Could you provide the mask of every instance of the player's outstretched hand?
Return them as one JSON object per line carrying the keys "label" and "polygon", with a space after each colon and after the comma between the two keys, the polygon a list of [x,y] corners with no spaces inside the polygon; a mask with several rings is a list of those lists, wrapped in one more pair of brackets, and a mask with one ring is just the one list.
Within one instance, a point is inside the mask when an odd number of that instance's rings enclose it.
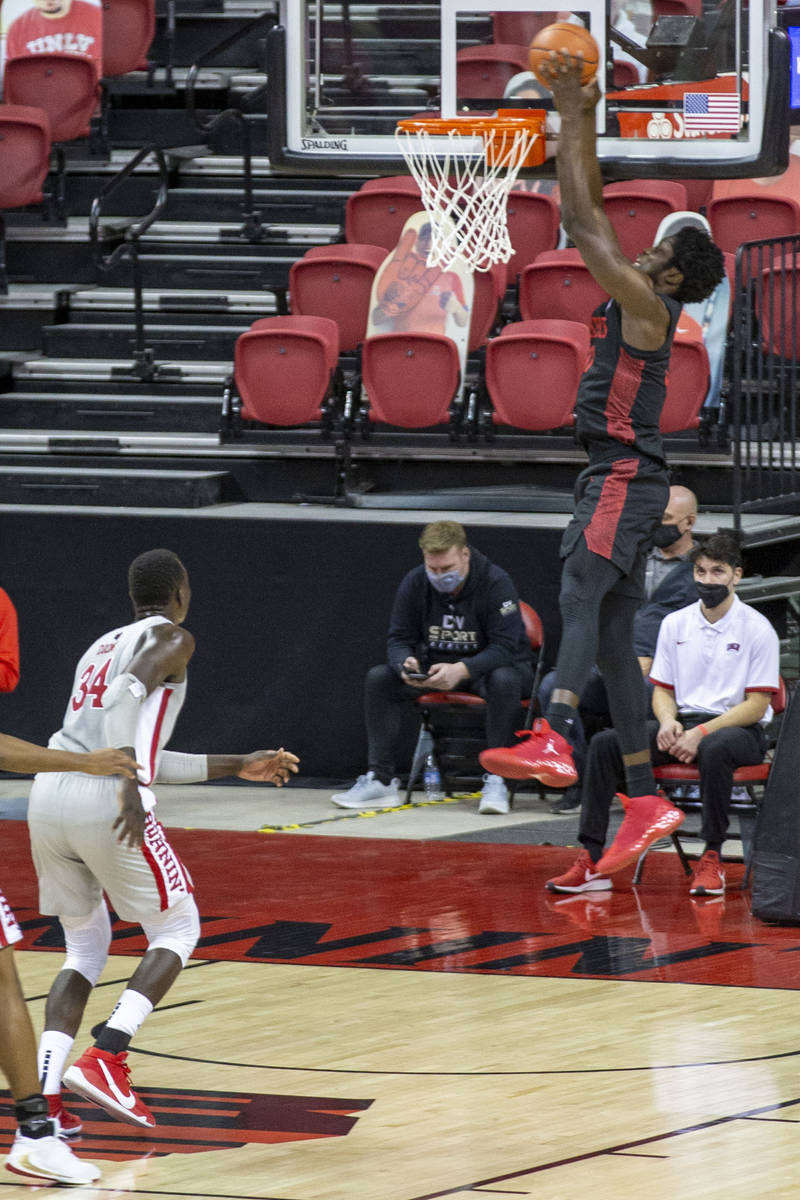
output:
{"label": "player's outstretched hand", "polygon": [[132,779],[136,777],[136,772],[139,765],[122,750],[107,748],[86,753],[81,769],[84,773],[101,776],[114,775],[120,775]]}
{"label": "player's outstretched hand", "polygon": [[297,756],[281,747],[277,750],[258,751],[245,756],[242,767],[238,772],[238,777],[255,782],[272,782],[279,788],[290,778],[291,774],[297,774],[299,760]]}
{"label": "player's outstretched hand", "polygon": [[583,68],[583,55],[579,52],[574,58],[558,52],[552,51],[547,61],[542,63],[539,69],[551,91],[557,109],[562,115],[590,111],[596,107],[601,95],[599,84],[595,76],[585,84],[581,84],[581,75]]}

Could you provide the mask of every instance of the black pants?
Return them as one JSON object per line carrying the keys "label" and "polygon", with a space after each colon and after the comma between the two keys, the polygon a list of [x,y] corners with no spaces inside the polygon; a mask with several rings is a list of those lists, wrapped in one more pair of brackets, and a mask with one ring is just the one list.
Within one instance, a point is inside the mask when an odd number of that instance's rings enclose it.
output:
{"label": "black pants", "polygon": [[[702,824],[700,835],[705,842],[720,843],[725,839],[734,771],[738,766],[756,765],[763,760],[766,746],[766,736],[761,724],[745,727],[731,727],[713,731],[700,740],[695,766],[699,769],[702,810]],[[612,729],[595,734],[590,743],[587,766],[583,785],[579,840],[592,852],[604,846],[607,834],[610,806],[615,794],[623,788],[624,773],[618,738]],[[648,725],[653,766],[678,762],[673,756],[660,750],[656,744],[658,722],[652,721]]]}
{"label": "black pants", "polygon": [[[365,714],[368,742],[368,769],[374,771],[377,778],[388,780],[394,776],[397,747],[401,731],[403,706],[410,704],[423,693],[405,684],[393,668],[386,664],[371,668],[365,680]],[[487,701],[486,718],[487,743],[490,748],[513,744],[515,732],[519,726],[521,700],[529,696],[533,685],[533,668],[529,663],[496,668],[474,684],[467,679],[456,690],[477,692]]]}

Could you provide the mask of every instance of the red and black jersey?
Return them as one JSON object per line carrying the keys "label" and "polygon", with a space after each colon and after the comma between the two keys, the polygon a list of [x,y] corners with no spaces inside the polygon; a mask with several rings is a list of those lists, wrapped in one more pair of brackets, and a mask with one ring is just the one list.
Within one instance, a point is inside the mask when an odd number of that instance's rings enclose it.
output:
{"label": "red and black jersey", "polygon": [[589,359],[580,384],[576,404],[576,431],[579,439],[589,452],[599,443],[601,447],[615,442],[663,462],[664,458],[659,422],[666,393],[666,380],[674,335],[682,305],[670,296],[660,295],[669,312],[668,333],[661,347],[651,351],[636,349],[625,344],[622,337],[620,305],[615,300],[609,300],[594,311],[591,324],[592,344]]}

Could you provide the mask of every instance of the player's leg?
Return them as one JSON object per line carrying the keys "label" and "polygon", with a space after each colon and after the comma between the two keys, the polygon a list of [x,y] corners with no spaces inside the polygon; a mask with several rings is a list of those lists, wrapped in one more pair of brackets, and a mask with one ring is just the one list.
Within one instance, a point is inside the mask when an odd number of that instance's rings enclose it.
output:
{"label": "player's leg", "polygon": [[49,1115],[47,1102],[40,1090],[37,1072],[35,1036],[17,972],[11,942],[19,940],[21,933],[4,899],[0,896],[1,915],[0,924],[0,1066],[8,1081],[14,1103],[15,1116],[18,1126],[14,1142],[6,1161],[6,1168],[14,1173],[45,1182],[68,1184],[88,1184],[97,1180],[101,1174],[92,1164],[79,1161],[58,1137],[58,1127]]}

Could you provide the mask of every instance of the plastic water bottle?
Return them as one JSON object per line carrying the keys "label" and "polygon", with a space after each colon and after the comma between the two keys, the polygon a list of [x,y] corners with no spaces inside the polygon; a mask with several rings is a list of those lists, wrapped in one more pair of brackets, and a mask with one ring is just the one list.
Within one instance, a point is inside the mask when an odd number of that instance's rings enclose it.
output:
{"label": "plastic water bottle", "polygon": [[444,792],[442,786],[440,773],[433,754],[429,753],[425,760],[423,776],[423,782],[426,801],[440,801],[444,799]]}

